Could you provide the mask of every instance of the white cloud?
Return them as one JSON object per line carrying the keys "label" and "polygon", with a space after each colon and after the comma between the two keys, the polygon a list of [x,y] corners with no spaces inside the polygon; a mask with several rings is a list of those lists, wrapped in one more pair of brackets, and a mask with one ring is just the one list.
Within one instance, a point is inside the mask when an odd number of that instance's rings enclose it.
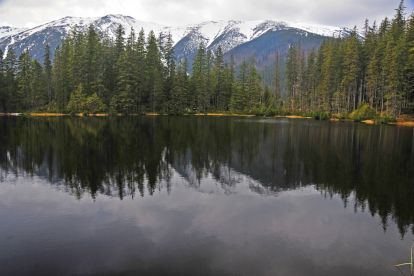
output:
{"label": "white cloud", "polygon": [[[121,0],[117,1],[113,0],[0,0],[0,25],[33,26],[66,16],[86,16],[95,17],[113,13],[118,13],[132,16],[139,20],[155,22],[168,25],[183,25],[207,20],[230,19],[252,20],[259,19],[289,20],[340,26],[362,25],[366,17],[372,20],[380,20],[386,16],[392,16],[400,0],[315,0],[311,1],[307,0],[217,0]],[[411,5],[413,0],[410,1],[407,5]]]}

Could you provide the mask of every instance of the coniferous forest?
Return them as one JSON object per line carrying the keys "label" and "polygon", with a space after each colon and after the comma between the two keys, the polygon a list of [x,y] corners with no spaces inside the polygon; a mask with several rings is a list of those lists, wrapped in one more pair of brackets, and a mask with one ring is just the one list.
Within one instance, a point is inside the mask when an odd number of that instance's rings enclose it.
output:
{"label": "coniferous forest", "polygon": [[286,58],[277,53],[274,67],[271,72],[273,79],[271,83],[262,81],[262,72],[256,71],[254,59],[236,65],[232,58],[225,57],[220,47],[215,52],[207,51],[205,45],[200,45],[192,66],[185,60],[175,61],[171,35],[164,37],[153,32],[146,34],[141,30],[137,35],[134,30],[124,30],[120,25],[114,39],[99,34],[92,26],[85,33],[73,28],[70,36],[65,39],[52,57],[47,44],[43,65],[36,61],[26,52],[17,57],[11,48],[5,56],[0,51],[0,112],[120,113],[125,114],[139,114],[149,112],[168,114],[219,112],[244,113],[262,115],[288,114],[311,115],[322,118],[335,116],[342,118],[377,117],[394,118],[404,113],[414,113],[414,14],[407,15],[402,1],[393,18],[370,24],[366,21],[364,29],[360,33],[356,28],[346,37],[326,39],[318,50],[304,51],[299,44],[291,45]]}

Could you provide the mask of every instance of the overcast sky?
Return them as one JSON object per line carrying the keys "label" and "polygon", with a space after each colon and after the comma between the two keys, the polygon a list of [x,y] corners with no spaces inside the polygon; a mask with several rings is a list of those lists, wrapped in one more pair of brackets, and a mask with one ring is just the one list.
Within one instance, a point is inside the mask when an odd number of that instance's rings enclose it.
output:
{"label": "overcast sky", "polygon": [[[355,25],[362,26],[364,19],[378,20],[394,14],[394,10],[398,5],[400,0],[117,0],[0,0],[0,25],[8,25],[22,27],[31,27],[67,16],[96,17],[113,13],[133,16],[138,20],[154,22],[167,25],[184,25],[209,20],[232,19],[246,20],[265,19],[298,21],[337,26],[351,26]],[[412,12],[414,5],[414,0],[406,0],[407,12]]]}

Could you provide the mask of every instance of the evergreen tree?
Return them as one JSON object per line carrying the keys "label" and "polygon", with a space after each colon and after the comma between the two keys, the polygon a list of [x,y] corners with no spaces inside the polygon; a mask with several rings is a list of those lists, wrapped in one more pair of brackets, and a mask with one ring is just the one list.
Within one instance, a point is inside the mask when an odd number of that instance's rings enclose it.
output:
{"label": "evergreen tree", "polygon": [[44,107],[48,101],[48,95],[47,76],[44,72],[42,67],[40,63],[34,60],[35,61],[31,61],[31,70],[30,77],[31,75],[30,84],[30,93],[28,99],[28,104],[27,108],[31,110],[37,110]]}
{"label": "evergreen tree", "polygon": [[86,37],[86,46],[85,55],[83,59],[85,69],[83,70],[85,75],[84,76],[85,81],[84,85],[85,93],[88,95],[95,93],[102,96],[104,93],[103,89],[102,68],[102,49],[100,41],[100,37],[92,25],[90,25]]}
{"label": "evergreen tree", "polygon": [[412,13],[408,22],[407,27],[406,41],[407,49],[407,55],[408,53],[406,64],[406,89],[407,107],[412,113],[414,110],[414,13]]}
{"label": "evergreen tree", "polygon": [[245,92],[248,96],[248,107],[249,111],[257,109],[262,106],[262,90],[261,79],[256,69],[254,61],[249,64],[249,73],[247,81],[248,85],[247,86],[247,91]]}
{"label": "evergreen tree", "polygon": [[0,112],[2,112],[6,111],[6,105],[7,99],[6,92],[7,92],[5,88],[6,88],[4,66],[3,53],[0,48]]}
{"label": "evergreen tree", "polygon": [[346,111],[351,111],[357,108],[361,104],[362,100],[362,96],[358,94],[359,68],[361,68],[359,53],[360,51],[359,47],[359,43],[356,29],[354,29],[352,33],[349,37],[345,39],[344,44],[343,72],[339,93],[339,101],[337,105],[338,113],[341,113],[342,108],[346,106]]}
{"label": "evergreen tree", "polygon": [[206,73],[207,63],[206,50],[204,44],[200,43],[196,56],[193,63],[192,72],[192,76],[191,80],[192,82],[192,86],[191,105],[199,112],[206,112],[208,108],[209,104],[209,97],[207,89],[207,71]]}
{"label": "evergreen tree", "polygon": [[47,43],[45,47],[45,52],[43,66],[44,64],[44,70],[46,77],[46,82],[47,96],[48,102],[51,102],[52,100],[52,65],[50,57],[50,47],[48,43]]}
{"label": "evergreen tree", "polygon": [[162,74],[161,54],[159,49],[157,40],[155,36],[154,32],[151,31],[148,36],[146,53],[146,89],[145,93],[148,100],[148,108],[153,112],[160,111],[164,111],[164,94]]}
{"label": "evergreen tree", "polygon": [[188,94],[189,84],[187,72],[187,61],[183,59],[183,62],[179,63],[177,69],[177,73],[175,74],[175,78],[173,82],[173,86],[170,103],[169,114],[183,114],[188,106]]}
{"label": "evergreen tree", "polygon": [[164,74],[165,78],[164,93],[165,111],[170,114],[172,110],[171,105],[172,95],[174,86],[176,67],[173,48],[174,44],[172,39],[172,35],[169,33],[167,37],[167,40],[165,45],[163,49],[164,55],[165,72]]}
{"label": "evergreen tree", "polygon": [[273,107],[278,106],[282,96],[281,88],[282,90],[281,81],[281,70],[280,65],[281,67],[280,58],[280,54],[278,50],[275,55],[275,61],[274,86],[274,92],[273,96],[269,99],[269,104],[273,106]]}
{"label": "evergreen tree", "polygon": [[250,108],[250,104],[249,102],[250,98],[248,92],[248,90],[253,83],[249,82],[249,65],[245,60],[241,65],[238,80],[234,86],[234,90],[232,94],[230,105],[231,110],[235,112],[247,112]]}
{"label": "evergreen tree", "polygon": [[18,65],[15,53],[14,53],[13,49],[9,49],[7,53],[6,57],[4,61],[4,75],[5,73],[4,82],[5,86],[4,91],[4,97],[6,100],[6,104],[4,104],[4,111],[10,111],[14,112],[17,110],[15,94],[17,90],[17,83],[16,79],[17,69]]}
{"label": "evergreen tree", "polygon": [[396,117],[403,112],[414,112],[414,13],[407,21],[402,0],[392,20],[384,19],[378,27],[375,22],[371,27],[366,19],[362,36],[355,30],[345,37],[326,39],[318,49],[302,49],[301,45],[290,45],[284,65],[280,54],[276,53],[274,68],[268,68],[263,82],[254,60],[244,62],[237,68],[233,57],[227,59],[219,46],[214,53],[201,43],[193,61],[191,75],[187,71],[187,63],[184,59],[176,65],[172,35],[160,34],[157,39],[154,33],[150,32],[146,41],[143,29],[136,38],[133,29],[125,41],[125,31],[121,25],[116,29],[115,39],[100,35],[91,25],[85,33],[75,26],[68,36],[55,51],[52,65],[50,47],[46,43],[43,65],[32,59],[26,50],[17,58],[12,49],[8,49],[6,57],[0,51],[0,112],[11,112],[37,110],[83,112],[96,112],[107,110],[108,104],[112,112],[139,113],[146,111],[174,114],[189,112],[230,111],[262,114],[264,110],[282,109],[293,113],[312,112],[334,113],[344,116],[360,107]]}
{"label": "evergreen tree", "polygon": [[216,51],[215,54],[214,66],[212,70],[212,105],[215,111],[224,111],[228,109],[228,97],[225,91],[225,70],[224,57],[221,46],[219,46]]}
{"label": "evergreen tree", "polygon": [[133,59],[135,63],[136,88],[134,98],[138,113],[145,110],[145,105],[149,99],[144,97],[145,93],[145,85],[146,59],[145,61],[146,56],[146,52],[145,48],[146,48],[145,34],[142,28],[139,33],[137,41],[135,47],[135,58]]}

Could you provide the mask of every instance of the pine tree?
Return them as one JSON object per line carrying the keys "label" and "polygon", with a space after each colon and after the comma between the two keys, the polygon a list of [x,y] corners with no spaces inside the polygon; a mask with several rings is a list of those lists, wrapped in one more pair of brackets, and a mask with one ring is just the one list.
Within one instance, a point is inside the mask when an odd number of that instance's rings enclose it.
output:
{"label": "pine tree", "polygon": [[275,55],[275,61],[274,86],[274,91],[273,95],[270,100],[269,104],[273,106],[274,107],[278,107],[280,103],[282,95],[281,76],[281,70],[280,65],[281,67],[280,54],[278,50]]}
{"label": "pine tree", "polygon": [[164,94],[165,110],[167,113],[171,113],[172,110],[171,105],[171,101],[174,85],[176,67],[173,48],[174,44],[172,39],[172,35],[169,33],[167,37],[167,40],[165,45],[163,49],[164,54],[165,74]]}
{"label": "pine tree", "polygon": [[249,65],[249,73],[247,81],[248,84],[246,93],[248,97],[247,108],[251,111],[256,110],[261,107],[262,103],[262,90],[261,79],[257,71],[255,66],[255,62],[251,62]]}
{"label": "pine tree", "polygon": [[219,46],[216,51],[215,54],[214,66],[212,70],[212,102],[213,108],[217,111],[226,111],[228,108],[228,98],[225,92],[225,72],[224,57],[221,46]]}
{"label": "pine tree", "polygon": [[145,34],[142,28],[139,33],[137,41],[135,47],[135,55],[134,62],[136,63],[135,68],[136,82],[135,99],[135,103],[137,106],[137,111],[142,112],[145,108],[145,104],[147,103],[148,99],[144,97],[145,93],[145,79],[146,65],[145,60],[146,56],[145,47],[146,47]]}
{"label": "pine tree", "polygon": [[110,106],[114,111],[127,114],[137,112],[137,106],[135,100],[136,93],[137,89],[137,81],[135,57],[136,57],[135,50],[135,33],[133,29],[131,29],[131,32],[128,38],[125,50],[122,51],[117,61],[116,68],[117,66],[117,79],[115,93],[112,98]]}
{"label": "pine tree", "polygon": [[13,50],[14,49],[9,49],[7,53],[6,57],[4,61],[5,81],[4,98],[6,99],[5,110],[10,112],[10,111],[14,112],[17,111],[15,102],[14,95],[17,90],[17,84],[16,77],[18,64],[17,63],[16,56]]}
{"label": "pine tree", "polygon": [[175,74],[175,78],[173,82],[173,86],[170,103],[169,114],[182,114],[186,112],[186,108],[188,105],[188,96],[189,82],[187,72],[187,61],[183,60],[177,67],[177,73]]}
{"label": "pine tree", "polygon": [[103,88],[102,69],[102,51],[101,47],[100,38],[98,34],[91,24],[86,35],[86,41],[84,61],[84,65],[85,69],[83,70],[85,75],[84,77],[85,81],[84,86],[85,92],[88,96],[96,92],[99,96],[104,94]]}
{"label": "pine tree", "polygon": [[22,111],[26,110],[29,105],[28,100],[30,97],[31,91],[30,87],[31,75],[31,61],[29,52],[25,51],[20,55],[18,63],[18,69],[17,78],[18,88],[16,92],[13,97],[14,105],[17,111]]}
{"label": "pine tree", "polygon": [[231,108],[231,99],[236,87],[235,80],[235,63],[234,58],[232,55],[230,58],[230,62],[227,66],[226,64],[224,70],[223,93],[222,91],[224,102],[224,111],[229,111]]}
{"label": "pine tree", "polygon": [[406,90],[407,108],[409,108],[408,112],[414,112],[414,13],[411,15],[407,25],[406,39],[407,51],[408,57],[407,55],[406,70],[406,81],[405,79],[406,86]]}
{"label": "pine tree", "polygon": [[204,44],[200,43],[196,56],[193,63],[192,70],[192,79],[191,77],[192,85],[192,90],[193,94],[191,96],[191,105],[199,112],[206,112],[208,108],[209,104],[209,97],[207,89],[207,71],[206,73],[207,63],[206,50]]}
{"label": "pine tree", "polygon": [[5,77],[4,66],[3,53],[0,48],[0,51],[0,93],[0,112],[2,112],[6,111],[6,100],[7,102],[6,92],[7,92],[5,88],[6,88]]}
{"label": "pine tree", "polygon": [[297,99],[299,80],[299,72],[298,57],[298,53],[299,49],[295,44],[289,47],[286,64],[286,76],[285,74],[286,81],[286,85],[289,108],[292,112],[297,108]]}
{"label": "pine tree", "polygon": [[[230,109],[235,112],[247,112],[250,108],[250,104],[249,100],[250,100],[248,92],[249,86],[249,64],[245,60],[240,66],[238,79],[233,88],[234,90],[232,94],[230,105]],[[252,82],[250,85],[254,85]]]}
{"label": "pine tree", "polygon": [[155,36],[154,32],[151,31],[148,36],[146,53],[146,89],[145,93],[147,98],[149,99],[148,104],[148,108],[153,112],[160,111],[164,111],[164,95],[162,75],[162,71],[161,56],[157,40]]}
{"label": "pine tree", "polygon": [[344,46],[344,52],[343,73],[339,93],[339,101],[338,110],[340,113],[342,109],[345,105],[348,112],[356,109],[362,101],[361,96],[362,95],[358,95],[358,83],[360,63],[360,59],[359,52],[360,52],[358,38],[356,29],[354,29],[351,35],[345,39]]}
{"label": "pine tree", "polygon": [[400,114],[403,103],[405,91],[404,76],[407,52],[405,35],[404,28],[405,30],[404,8],[403,2],[402,0],[396,12],[396,14],[391,24],[390,30],[387,36],[387,43],[384,64],[383,64],[387,74],[385,94],[384,97],[386,102],[387,112],[393,116],[396,116]]}
{"label": "pine tree", "polygon": [[57,111],[64,111],[65,109],[71,93],[74,90],[75,84],[73,73],[73,40],[71,36],[62,42],[61,48],[56,49],[55,54],[53,70],[53,76],[52,81],[55,93],[55,98],[57,107]]}
{"label": "pine tree", "polygon": [[50,47],[48,43],[47,43],[45,47],[45,52],[43,66],[44,64],[44,70],[46,77],[46,85],[48,102],[51,102],[52,100],[52,65],[50,57]]}
{"label": "pine tree", "polygon": [[125,33],[125,31],[122,25],[120,24],[119,24],[115,34],[115,59],[117,60],[120,56],[123,51],[124,51],[125,41],[124,37]]}
{"label": "pine tree", "polygon": [[48,101],[48,84],[47,75],[44,70],[41,64],[35,60],[31,60],[31,71],[30,92],[31,90],[29,101],[29,109],[33,110],[37,110],[44,107]]}

